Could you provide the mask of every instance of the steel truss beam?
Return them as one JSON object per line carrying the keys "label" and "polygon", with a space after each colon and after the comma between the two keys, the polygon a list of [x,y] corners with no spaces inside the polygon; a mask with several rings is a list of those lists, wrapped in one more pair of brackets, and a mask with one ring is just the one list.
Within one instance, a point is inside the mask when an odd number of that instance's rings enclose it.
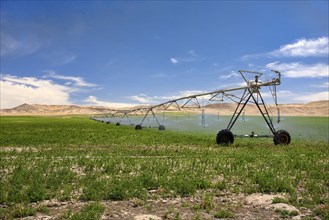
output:
{"label": "steel truss beam", "polygon": [[[279,133],[283,136],[282,140],[276,139],[275,144],[279,143],[283,140],[290,142],[290,135],[286,132],[276,131],[266,105],[260,91],[261,87],[269,87],[275,104],[278,110],[278,123],[280,120],[280,111],[277,102],[277,91],[276,86],[281,84],[281,73],[277,71],[271,70],[278,75],[270,81],[262,82],[259,80],[263,73],[251,71],[239,70],[239,72],[247,85],[234,88],[224,89],[192,95],[178,98],[162,103],[156,105],[132,109],[131,110],[110,112],[111,118],[115,118],[116,116],[121,114],[121,119],[117,122],[120,123],[126,118],[131,122],[129,115],[136,115],[140,114],[144,116],[140,124],[138,124],[138,130],[140,129],[148,115],[152,115],[158,125],[160,130],[164,130],[164,126],[160,124],[160,123],[156,116],[155,112],[160,110],[164,111],[177,110],[179,111],[185,108],[198,108],[203,109],[204,105],[201,105],[199,98],[203,98],[207,97],[207,103],[214,102],[220,102],[228,99],[238,104],[231,118],[226,130],[230,131],[248,103],[252,103],[256,105],[269,128],[274,136]],[[246,74],[251,74],[254,76],[254,80],[249,80]],[[237,92],[242,92],[241,96],[234,94]],[[222,140],[227,139],[227,136]],[[160,129],[161,125],[163,129]],[[224,132],[226,136],[228,134]],[[217,135],[222,134],[221,132]],[[229,134],[228,138],[231,134]]]}

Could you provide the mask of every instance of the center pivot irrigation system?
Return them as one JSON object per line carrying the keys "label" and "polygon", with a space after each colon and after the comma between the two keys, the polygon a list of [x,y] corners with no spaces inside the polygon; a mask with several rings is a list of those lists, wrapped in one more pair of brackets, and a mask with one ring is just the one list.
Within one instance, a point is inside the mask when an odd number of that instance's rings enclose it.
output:
{"label": "center pivot irrigation system", "polygon": [[[219,131],[216,137],[217,144],[233,144],[235,135],[230,131],[248,103],[255,104],[273,135],[257,135],[257,137],[272,137],[275,145],[283,144],[284,145],[288,145],[291,140],[290,134],[284,130],[280,130],[276,131],[267,107],[261,94],[261,87],[268,87],[277,108],[278,120],[278,124],[280,121],[280,111],[278,107],[276,86],[281,85],[281,74],[279,71],[271,70],[275,75],[275,77],[262,83],[260,79],[264,73],[251,71],[239,70],[240,73],[246,84],[243,86],[234,88],[219,90],[182,97],[159,104],[145,107],[136,108],[128,110],[112,110],[109,114],[100,116],[104,119],[104,117],[116,120],[116,125],[120,125],[124,120],[128,120],[129,124],[134,125],[128,116],[139,115],[143,115],[141,122],[135,126],[135,130],[141,130],[144,122],[149,116],[153,117],[157,124],[159,130],[165,130],[165,126],[160,124],[155,112],[160,111],[171,111],[176,110],[180,111],[185,108],[200,108],[204,114],[204,108],[205,106],[201,100],[207,100],[207,104],[215,102],[221,102],[228,99],[238,104],[226,128]],[[105,121],[97,117],[92,117],[92,119],[103,122]],[[256,137],[253,131],[249,137]],[[111,123],[111,119],[106,122]]]}

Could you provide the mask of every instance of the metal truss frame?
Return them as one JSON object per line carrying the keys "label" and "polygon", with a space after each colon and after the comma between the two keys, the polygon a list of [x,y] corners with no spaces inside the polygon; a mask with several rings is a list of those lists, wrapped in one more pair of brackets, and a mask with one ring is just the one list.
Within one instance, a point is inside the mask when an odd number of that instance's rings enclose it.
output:
{"label": "metal truss frame", "polygon": [[[274,126],[267,107],[261,94],[261,87],[269,87],[273,99],[278,111],[278,122],[280,122],[280,113],[277,101],[277,91],[276,86],[281,85],[281,75],[280,71],[270,70],[278,75],[272,79],[265,82],[261,82],[260,79],[263,74],[264,73],[244,70],[239,70],[240,74],[247,85],[234,88],[224,89],[182,97],[164,102],[159,104],[150,106],[135,108],[128,110],[121,110],[111,111],[107,116],[111,115],[109,123],[114,122],[110,120],[116,117],[115,125],[120,125],[125,118],[132,124],[129,115],[142,115],[143,117],[140,123],[136,125],[135,130],[141,130],[146,118],[150,115],[154,118],[160,130],[164,130],[164,125],[161,125],[155,113],[157,111],[173,111],[171,110],[181,111],[182,109],[195,108],[203,109],[205,106],[200,103],[200,98],[207,98],[207,103],[216,102],[221,102],[227,99],[236,103],[238,103],[226,129],[228,131],[230,131],[248,103],[255,104],[262,116],[274,137],[278,133]],[[247,74],[251,74],[254,76],[253,80],[249,80],[250,77],[247,77]],[[235,92],[243,93],[241,96],[235,94]],[[290,134],[289,136],[289,143],[290,141]]]}

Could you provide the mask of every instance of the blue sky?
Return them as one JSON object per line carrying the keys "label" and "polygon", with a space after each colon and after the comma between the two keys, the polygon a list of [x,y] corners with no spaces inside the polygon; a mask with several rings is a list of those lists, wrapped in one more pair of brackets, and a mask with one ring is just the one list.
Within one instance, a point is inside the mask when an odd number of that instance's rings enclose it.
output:
{"label": "blue sky", "polygon": [[230,87],[239,85],[242,81],[236,72],[241,69],[260,71],[275,69],[282,71],[282,84],[279,88],[279,103],[302,103],[318,100],[329,99],[328,85],[328,18],[329,10],[328,1],[135,1],[1,1],[1,108],[11,108],[24,103],[35,104],[66,104],[120,106],[136,104],[150,104],[159,103],[178,96]]}

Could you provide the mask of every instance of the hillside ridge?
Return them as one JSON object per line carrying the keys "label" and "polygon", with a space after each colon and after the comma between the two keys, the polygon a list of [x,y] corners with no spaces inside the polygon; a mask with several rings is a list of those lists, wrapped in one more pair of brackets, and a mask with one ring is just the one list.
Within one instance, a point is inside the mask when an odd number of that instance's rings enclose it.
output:
{"label": "hillside ridge", "polygon": [[[98,114],[105,114],[110,112],[114,110],[121,110],[123,109],[112,108],[100,106],[90,106],[68,105],[53,105],[33,104],[29,104],[26,103],[10,109],[0,109],[0,114],[3,115],[72,115],[85,114],[89,115]],[[278,107],[282,115],[291,116],[329,116],[329,100],[324,100],[320,101],[316,101],[303,104],[279,104]],[[213,114],[230,115],[234,112],[236,105],[235,103],[219,103],[217,104],[210,104],[205,107],[207,113]],[[259,115],[259,112],[256,106],[252,104],[248,104],[245,108],[245,115]],[[271,113],[276,114],[277,112],[277,107],[274,105],[268,105],[268,108]],[[200,109],[186,109],[186,111],[193,112],[198,112]]]}

